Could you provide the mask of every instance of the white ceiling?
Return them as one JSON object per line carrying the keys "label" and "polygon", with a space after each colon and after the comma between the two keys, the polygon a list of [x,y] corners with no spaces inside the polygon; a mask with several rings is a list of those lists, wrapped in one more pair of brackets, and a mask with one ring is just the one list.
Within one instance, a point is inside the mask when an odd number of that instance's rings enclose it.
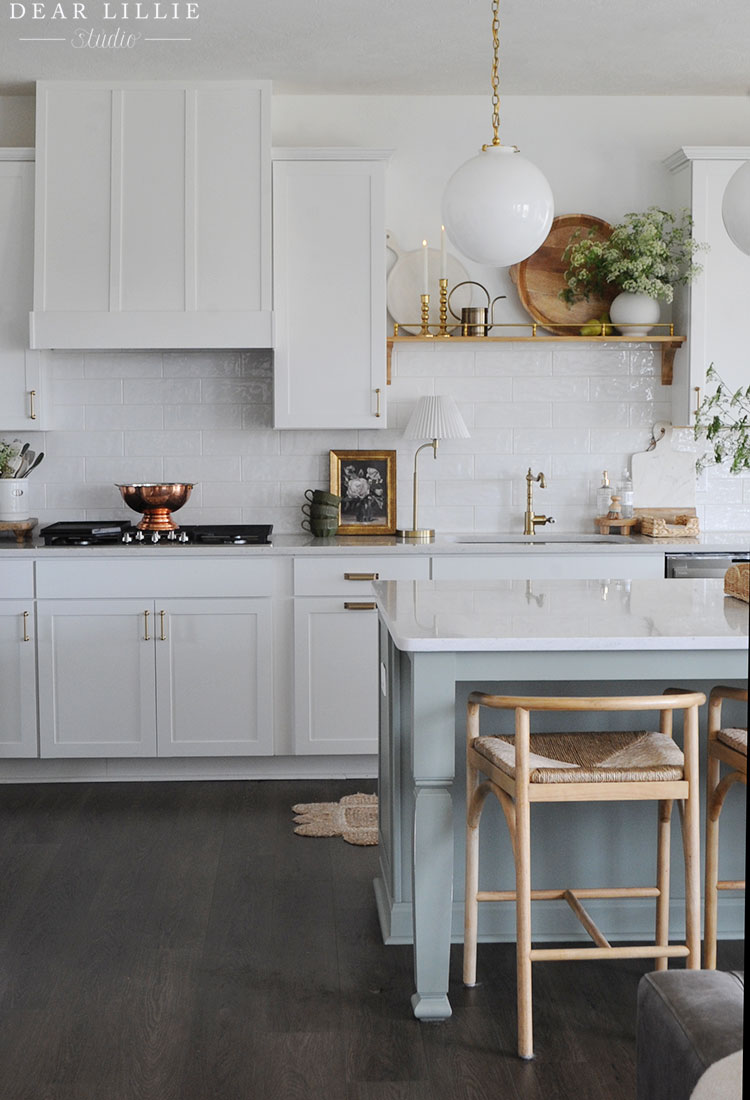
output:
{"label": "white ceiling", "polygon": [[[205,79],[268,78],[278,94],[480,94],[489,91],[491,57],[490,0],[262,0],[197,0],[198,19],[154,21],[154,0],[141,0],[141,12],[152,14],[149,20],[135,20],[135,0],[129,0],[123,19],[123,0],[110,0],[109,12],[117,18],[104,20],[104,0],[83,0],[83,19],[73,19],[73,0],[45,0],[46,19],[31,20],[32,0],[17,4],[2,0],[0,15],[0,94],[31,94],[35,79]],[[591,0],[500,0],[500,94],[520,95],[747,95],[750,91],[750,3],[746,0],[721,0],[720,5],[697,0]],[[117,28],[142,35],[133,48],[73,47],[84,32],[112,34]],[[185,13],[185,0],[161,0],[160,11]],[[147,42],[153,36],[191,39],[187,41]],[[56,5],[68,19],[50,19]],[[20,41],[49,36],[63,41]]]}

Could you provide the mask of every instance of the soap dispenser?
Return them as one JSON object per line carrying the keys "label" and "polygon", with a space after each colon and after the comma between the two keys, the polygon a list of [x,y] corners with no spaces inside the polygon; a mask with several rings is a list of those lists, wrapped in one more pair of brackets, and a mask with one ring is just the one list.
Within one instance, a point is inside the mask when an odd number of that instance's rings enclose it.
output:
{"label": "soap dispenser", "polygon": [[597,490],[596,499],[596,515],[599,517],[606,516],[609,511],[612,491],[608,476],[608,471],[604,469],[602,483]]}

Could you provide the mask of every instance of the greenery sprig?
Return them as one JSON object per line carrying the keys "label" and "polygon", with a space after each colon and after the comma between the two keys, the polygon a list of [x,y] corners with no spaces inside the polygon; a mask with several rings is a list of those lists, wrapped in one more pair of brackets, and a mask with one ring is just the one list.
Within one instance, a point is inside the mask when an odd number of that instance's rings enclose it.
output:
{"label": "greenery sprig", "polygon": [[711,448],[703,453],[696,462],[696,469],[699,473],[709,465],[729,463],[729,473],[736,474],[750,470],[750,385],[731,393],[711,363],[706,374],[707,383],[716,383],[716,390],[704,398],[696,410],[694,432],[697,440],[704,436]]}
{"label": "greenery sprig", "polygon": [[15,465],[15,460],[19,457],[21,446],[20,441],[16,440],[10,443],[0,440],[0,476],[2,476],[7,470]]}
{"label": "greenery sprig", "polygon": [[695,252],[709,248],[692,237],[693,220],[687,209],[676,215],[652,206],[645,213],[628,213],[620,224],[615,225],[608,240],[594,239],[598,231],[595,227],[581,240],[579,231],[572,237],[561,258],[567,265],[564,277],[567,285],[558,296],[570,305],[594,295],[601,295],[613,286],[620,291],[645,294],[657,300],[672,302],[674,285],[689,283],[703,268],[694,261]]}

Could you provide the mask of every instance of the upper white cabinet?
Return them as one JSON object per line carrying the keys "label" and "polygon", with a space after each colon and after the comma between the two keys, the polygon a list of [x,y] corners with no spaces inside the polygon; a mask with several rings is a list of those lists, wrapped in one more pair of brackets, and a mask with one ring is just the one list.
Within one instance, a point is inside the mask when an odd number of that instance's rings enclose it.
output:
{"label": "upper white cabinet", "polygon": [[697,400],[696,387],[704,387],[706,369],[712,363],[731,391],[750,382],[745,333],[747,304],[750,299],[750,258],[733,243],[723,224],[721,209],[726,185],[743,162],[750,159],[750,146],[744,147],[684,147],[668,159],[667,165],[674,174],[679,205],[690,209],[694,223],[694,238],[709,245],[709,251],[697,254],[704,271],[686,288],[676,288],[674,314],[676,331],[687,333],[687,345],[679,354],[673,385],[673,420],[675,424],[690,424]]}
{"label": "upper white cabinet", "polygon": [[276,327],[274,421],[276,428],[380,428],[386,425],[385,240],[384,192],[386,152],[351,149],[275,149],[273,155],[274,304]]}
{"label": "upper white cabinet", "polygon": [[38,82],[36,106],[37,165],[33,311],[30,320],[31,346],[49,348],[272,347],[270,83],[259,81],[203,82]]}
{"label": "upper white cabinet", "polygon": [[17,148],[0,150],[0,432],[45,429],[43,389],[45,366],[41,361],[41,353],[29,350],[28,315],[32,300],[33,270],[34,180],[34,150]]}

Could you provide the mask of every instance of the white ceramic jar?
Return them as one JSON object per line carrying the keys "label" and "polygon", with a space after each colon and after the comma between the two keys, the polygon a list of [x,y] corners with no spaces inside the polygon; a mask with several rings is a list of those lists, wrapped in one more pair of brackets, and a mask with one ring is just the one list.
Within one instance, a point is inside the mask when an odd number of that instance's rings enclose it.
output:
{"label": "white ceramic jar", "polygon": [[15,521],[28,519],[30,515],[29,507],[28,482],[22,478],[0,478],[0,521]]}

